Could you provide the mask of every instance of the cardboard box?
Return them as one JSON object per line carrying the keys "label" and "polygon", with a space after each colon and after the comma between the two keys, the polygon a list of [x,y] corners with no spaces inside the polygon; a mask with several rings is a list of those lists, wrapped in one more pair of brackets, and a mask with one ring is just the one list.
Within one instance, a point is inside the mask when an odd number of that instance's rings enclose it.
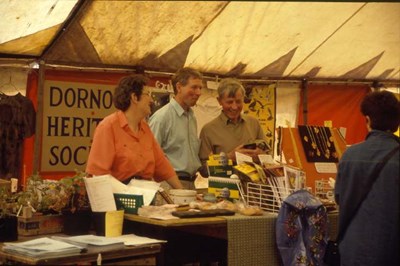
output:
{"label": "cardboard box", "polygon": [[217,197],[223,197],[224,189],[228,189],[229,191],[229,195],[228,199],[232,201],[232,200],[241,198],[240,197],[240,191],[239,186],[241,185],[239,179],[235,179],[226,177],[220,177],[210,176],[208,177],[209,181],[208,193],[213,193]]}
{"label": "cardboard box", "polygon": [[228,160],[225,158],[221,158],[221,155],[214,154],[209,156],[209,160],[207,160],[207,162],[208,172],[209,176],[224,177],[230,177],[233,173],[233,164],[232,160]]}
{"label": "cardboard box", "polygon": [[0,188],[3,189],[4,189],[4,191],[10,192],[11,186],[11,182],[9,180],[1,179],[0,180]]}
{"label": "cardboard box", "polygon": [[63,215],[38,215],[28,218],[18,217],[18,235],[24,236],[28,236],[53,233],[58,233],[63,231]]}

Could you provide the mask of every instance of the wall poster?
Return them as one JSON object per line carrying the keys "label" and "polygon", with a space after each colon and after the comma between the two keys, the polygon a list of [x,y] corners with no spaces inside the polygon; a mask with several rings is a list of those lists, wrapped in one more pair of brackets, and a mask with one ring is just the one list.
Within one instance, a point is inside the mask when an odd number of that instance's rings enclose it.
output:
{"label": "wall poster", "polygon": [[[43,118],[41,149],[40,162],[40,172],[67,172],[84,171],[89,153],[93,135],[96,127],[104,117],[116,111],[112,100],[115,87],[118,80],[113,84],[88,83],[83,82],[52,80],[45,80],[44,84],[43,103]],[[153,111],[161,107],[167,101],[172,89],[169,79],[163,78],[152,78],[149,85],[152,87],[152,95],[155,106]]]}
{"label": "wall poster", "polygon": [[243,109],[245,114],[247,114],[257,118],[259,121],[264,132],[268,144],[271,148],[271,154],[273,154],[274,141],[275,137],[275,124],[276,116],[275,118],[276,110],[275,106],[276,92],[276,83],[268,85],[257,85],[246,91],[247,96],[249,100],[245,104]]}

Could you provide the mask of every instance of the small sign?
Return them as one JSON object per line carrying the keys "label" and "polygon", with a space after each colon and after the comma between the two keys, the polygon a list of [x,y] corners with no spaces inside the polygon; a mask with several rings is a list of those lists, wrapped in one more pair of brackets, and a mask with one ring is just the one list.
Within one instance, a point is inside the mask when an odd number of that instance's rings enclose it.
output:
{"label": "small sign", "polygon": [[332,128],[333,125],[332,120],[327,120],[325,121],[324,122],[324,127],[327,127]]}
{"label": "small sign", "polygon": [[337,173],[337,168],[335,163],[315,163],[315,168],[318,173]]}

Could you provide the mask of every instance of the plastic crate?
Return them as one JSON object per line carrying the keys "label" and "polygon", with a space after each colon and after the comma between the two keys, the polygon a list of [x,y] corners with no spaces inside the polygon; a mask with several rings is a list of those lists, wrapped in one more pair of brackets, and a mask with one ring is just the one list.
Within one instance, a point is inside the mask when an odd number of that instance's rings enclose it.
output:
{"label": "plastic crate", "polygon": [[137,214],[138,210],[144,203],[143,199],[143,195],[126,194],[118,193],[114,193],[115,203],[116,201],[116,206],[118,210],[122,209],[125,210],[125,213],[133,214]]}

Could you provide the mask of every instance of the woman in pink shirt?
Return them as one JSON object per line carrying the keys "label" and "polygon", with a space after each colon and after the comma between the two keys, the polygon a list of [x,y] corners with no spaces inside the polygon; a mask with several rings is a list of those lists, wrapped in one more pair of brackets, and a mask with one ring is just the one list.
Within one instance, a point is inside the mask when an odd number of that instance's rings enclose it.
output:
{"label": "woman in pink shirt", "polygon": [[145,119],[151,112],[152,99],[150,93],[150,88],[146,86],[148,79],[141,75],[131,75],[121,79],[115,90],[113,100],[115,106],[118,110],[104,118],[99,124],[95,130],[86,169],[87,173],[93,175],[102,175],[109,174],[127,184],[133,176],[149,180],[153,179],[158,182],[166,181],[174,188],[183,188],[174,170],[153,135]]}

